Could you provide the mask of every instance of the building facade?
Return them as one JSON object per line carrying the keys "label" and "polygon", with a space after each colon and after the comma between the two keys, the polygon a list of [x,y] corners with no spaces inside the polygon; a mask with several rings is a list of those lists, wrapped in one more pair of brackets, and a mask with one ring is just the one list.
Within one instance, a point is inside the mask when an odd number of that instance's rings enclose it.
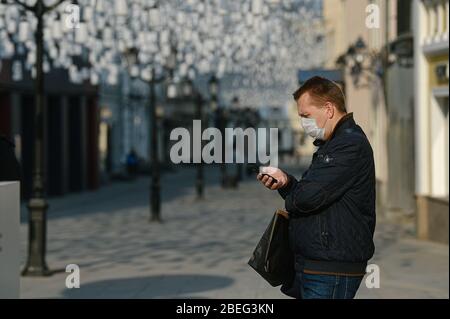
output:
{"label": "building facade", "polygon": [[100,112],[99,135],[100,169],[102,180],[106,182],[113,176],[120,176],[126,173],[126,159],[128,152],[135,151],[141,162],[146,163],[149,159],[149,136],[150,132],[149,119],[150,108],[149,107],[149,92],[148,85],[142,81],[136,79],[132,79],[125,73],[122,72],[115,83],[109,83],[106,80],[101,83],[99,89],[99,102]]}
{"label": "building facade", "polygon": [[414,57],[415,65],[415,101],[414,105],[416,122],[415,127],[415,173],[416,179],[415,186],[417,210],[417,221],[418,237],[448,243],[449,229],[449,182],[448,178],[449,172],[449,55],[449,0],[443,0],[431,1],[413,0],[414,21],[415,51]]}
{"label": "building facade", "polygon": [[[359,39],[363,40],[367,47],[367,51],[378,52],[389,41],[391,36],[386,30],[387,20],[391,28],[391,15],[385,15],[387,7],[384,0],[373,1],[365,0],[325,0],[323,9],[325,29],[326,55],[325,66],[332,69],[336,68],[339,57],[346,54],[350,46],[354,45]],[[351,67],[342,68],[348,112],[353,112],[355,120],[364,130],[374,150],[376,170],[378,207],[382,207],[378,212],[385,212],[384,206],[388,192],[387,185],[388,177],[386,131],[386,108],[381,81],[375,76],[367,72],[356,82]],[[380,17],[380,27],[372,29],[367,27],[366,22],[368,14],[366,10],[370,4],[376,4],[379,9]]]}
{"label": "building facade", "polygon": [[[326,35],[327,56],[325,66],[333,69],[341,57],[348,55],[358,42],[363,43],[364,55],[363,67],[360,71],[352,65],[342,66],[348,112],[353,112],[358,124],[363,128],[369,139],[374,150],[377,184],[377,201],[378,213],[384,217],[399,219],[405,218],[413,219],[415,210],[414,189],[414,66],[412,57],[411,1],[407,0],[388,1],[384,0],[325,0],[324,5],[324,20]],[[396,57],[400,49],[407,52],[402,54],[411,55],[408,64]],[[373,64],[381,61],[381,65]]]}
{"label": "building facade", "polygon": [[[66,71],[55,70],[45,75],[44,136],[44,177],[47,195],[52,196],[64,195],[69,192],[75,192],[99,188],[98,145],[98,121],[97,88],[87,85],[76,85],[69,82]],[[13,81],[11,61],[3,60],[0,75],[0,131],[14,141],[16,145],[16,155],[21,164],[22,172],[22,183],[21,188],[24,199],[29,198],[31,194],[34,140],[35,136],[34,131],[34,89],[33,82],[28,74],[24,74],[22,79]]]}

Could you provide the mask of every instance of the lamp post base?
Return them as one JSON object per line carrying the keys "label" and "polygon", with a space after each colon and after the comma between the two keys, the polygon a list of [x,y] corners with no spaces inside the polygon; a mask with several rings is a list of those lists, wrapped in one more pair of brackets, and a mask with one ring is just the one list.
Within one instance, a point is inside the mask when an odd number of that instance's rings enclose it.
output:
{"label": "lamp post base", "polygon": [[196,189],[197,195],[197,199],[202,199],[204,198],[203,193],[203,182],[197,182]]}
{"label": "lamp post base", "polygon": [[151,216],[150,221],[149,219],[150,223],[163,223],[163,222],[160,216],[158,216],[154,215],[156,216]]}
{"label": "lamp post base", "polygon": [[[160,189],[159,176],[157,178],[153,177],[154,179],[150,188],[150,222],[161,222],[160,212],[161,206]],[[156,176],[155,172],[153,172],[153,176]],[[159,171],[158,174],[159,175]]]}
{"label": "lamp post base", "polygon": [[52,275],[53,274],[46,265],[42,267],[28,266],[28,265],[22,270],[21,275],[25,277],[47,277]]}
{"label": "lamp post base", "polygon": [[49,269],[45,261],[46,247],[46,213],[48,208],[48,204],[44,198],[32,198],[28,205],[30,219],[29,220],[29,242],[28,257],[26,265],[22,272],[22,276],[49,276],[53,273]]}

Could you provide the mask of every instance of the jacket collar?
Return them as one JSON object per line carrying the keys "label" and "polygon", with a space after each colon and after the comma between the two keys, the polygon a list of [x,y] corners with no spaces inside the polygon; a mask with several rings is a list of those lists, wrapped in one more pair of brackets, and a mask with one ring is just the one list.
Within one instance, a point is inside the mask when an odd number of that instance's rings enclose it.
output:
{"label": "jacket collar", "polygon": [[336,125],[330,137],[327,141],[317,140],[316,140],[312,143],[316,146],[321,146],[323,145],[327,142],[331,140],[337,135],[338,135],[344,130],[356,124],[353,117],[353,113],[348,113],[341,118]]}

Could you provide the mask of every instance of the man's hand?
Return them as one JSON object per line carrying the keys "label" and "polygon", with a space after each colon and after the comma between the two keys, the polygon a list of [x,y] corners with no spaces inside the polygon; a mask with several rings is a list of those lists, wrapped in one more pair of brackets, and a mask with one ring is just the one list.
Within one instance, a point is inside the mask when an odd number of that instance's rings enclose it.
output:
{"label": "man's hand", "polygon": [[[262,167],[259,174],[257,175],[257,179],[262,182],[263,185],[272,190],[276,190],[280,189],[284,187],[288,184],[288,176],[281,170],[277,168],[273,167]],[[275,178],[277,182],[274,181]]]}

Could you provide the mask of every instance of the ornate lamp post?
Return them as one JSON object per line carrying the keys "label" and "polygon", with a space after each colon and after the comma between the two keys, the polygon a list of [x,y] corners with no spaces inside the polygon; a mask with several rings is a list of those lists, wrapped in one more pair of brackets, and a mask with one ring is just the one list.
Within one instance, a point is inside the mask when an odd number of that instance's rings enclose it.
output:
{"label": "ornate lamp post", "polygon": [[[245,115],[246,115],[243,109],[241,107],[240,109],[239,98],[235,95],[232,99],[232,110],[234,110],[236,117],[236,123],[238,127],[242,127],[243,129],[247,129],[247,124],[245,120]],[[237,183],[241,182],[243,178],[243,167],[244,167],[243,163],[237,163],[236,174]]]}
{"label": "ornate lamp post", "polygon": [[[44,74],[52,68],[62,68],[68,71],[69,79],[74,82],[80,84],[87,80],[95,85],[99,83],[99,75],[106,69],[113,71],[114,42],[107,38],[111,34],[110,15],[115,15],[114,10],[105,10],[104,0],[98,0],[94,2],[87,0],[70,1],[56,0],[0,0],[0,58],[15,58],[15,54],[21,55],[27,53],[27,58],[24,63],[34,79],[35,94],[34,123],[34,143],[32,177],[32,191],[31,198],[28,204],[29,214],[29,237],[28,256],[22,275],[27,276],[46,276],[51,274],[45,260],[46,250],[46,218],[48,206],[46,196],[43,166],[45,161],[44,154],[44,103],[45,95]],[[23,61],[17,60],[12,64],[21,70]],[[63,8],[63,3],[71,5]],[[103,32],[99,33],[100,28]]]}
{"label": "ornate lamp post", "polygon": [[364,41],[361,37],[352,45],[348,49],[346,53],[338,58],[336,62],[337,65],[343,67],[348,67],[355,86],[361,85],[361,80],[365,77],[368,83],[373,79],[380,79],[384,84],[382,89],[386,92],[387,74],[388,69],[396,60],[400,66],[407,67],[411,66],[413,54],[413,40],[411,36],[405,36],[390,44],[386,44],[381,50],[377,51],[369,49]]}
{"label": "ornate lamp post", "polygon": [[29,243],[28,258],[24,269],[21,275],[38,276],[45,276],[50,274],[45,258],[46,248],[46,216],[48,204],[44,196],[43,165],[44,159],[43,139],[44,93],[43,64],[43,15],[51,9],[45,6],[42,1],[37,1],[34,7],[24,7],[34,14],[37,20],[37,28],[35,33],[36,51],[36,69],[35,92],[34,129],[34,135],[35,139],[34,144],[34,154],[32,194],[31,198],[27,206],[29,210]]}
{"label": "ornate lamp post", "polygon": [[[45,189],[43,168],[44,164],[44,84],[44,16],[58,7],[63,1],[59,0],[54,2],[50,5],[46,5],[43,0],[39,0],[24,2],[17,0],[10,1],[6,0],[1,1],[2,6],[16,6],[21,13],[25,13],[34,17],[36,21],[36,25],[34,33],[35,75],[34,85],[35,105],[33,117],[34,127],[34,144],[32,178],[32,191],[31,198],[27,206],[29,210],[29,235],[28,256],[25,267],[22,272],[22,276],[47,276],[52,275],[45,260],[46,250],[46,216],[48,207],[48,203],[45,197]],[[27,41],[27,35],[30,31],[30,22],[25,19],[22,22],[22,33],[18,40]]]}
{"label": "ornate lamp post", "polygon": [[[149,121],[151,126],[150,139],[151,174],[152,178],[150,188],[150,222],[161,222],[161,218],[160,214],[161,208],[161,203],[160,162],[158,148],[159,150],[158,129],[157,121],[158,121],[156,106],[156,95],[155,88],[156,84],[164,82],[167,77],[166,75],[156,76],[155,66],[152,64],[149,78],[145,76],[141,78],[148,83],[149,91],[150,116]],[[136,77],[139,72],[134,72],[135,69],[139,70],[138,61],[139,50],[135,47],[128,49],[125,55],[131,76]],[[176,51],[172,44],[168,43],[170,52],[165,62],[166,62],[164,66],[166,73],[172,76],[173,71],[176,67]]]}
{"label": "ornate lamp post", "polygon": [[150,188],[151,216],[150,221],[155,222],[161,222],[160,211],[161,206],[160,193],[161,186],[160,183],[160,169],[158,151],[158,142],[157,119],[156,105],[155,86],[155,71],[152,67],[152,78],[149,83],[150,93],[150,104],[151,108],[150,112],[151,134],[151,168],[152,182]]}
{"label": "ornate lamp post", "polygon": [[[211,103],[211,109],[215,114],[215,125],[221,132],[223,137],[225,131],[226,123],[225,115],[223,109],[219,107],[218,94],[218,88],[219,86],[217,77],[214,74],[209,80],[208,85],[209,83],[209,91]],[[222,187],[226,187],[227,175],[227,170],[225,162],[225,146],[222,142],[222,162],[220,163],[221,177],[221,183]]]}
{"label": "ornate lamp post", "polygon": [[[191,98],[192,102],[195,103],[195,115],[196,119],[203,121],[203,104],[204,102],[200,92],[195,89],[191,79],[187,79],[183,84],[183,95],[187,98]],[[196,182],[195,184],[197,196],[198,199],[203,199],[204,191],[204,183],[203,164],[203,160],[200,156],[200,162],[197,166]],[[203,149],[203,141],[200,141],[201,145],[201,149]]]}
{"label": "ornate lamp post", "polygon": [[[197,197],[200,199],[204,198],[203,197],[204,187],[203,166],[203,160],[201,156],[200,158],[200,162],[197,167],[197,178],[196,185]],[[203,98],[200,92],[196,91],[194,95],[196,106],[196,118],[202,121],[203,119]],[[203,144],[201,148],[202,150],[203,146]]]}

